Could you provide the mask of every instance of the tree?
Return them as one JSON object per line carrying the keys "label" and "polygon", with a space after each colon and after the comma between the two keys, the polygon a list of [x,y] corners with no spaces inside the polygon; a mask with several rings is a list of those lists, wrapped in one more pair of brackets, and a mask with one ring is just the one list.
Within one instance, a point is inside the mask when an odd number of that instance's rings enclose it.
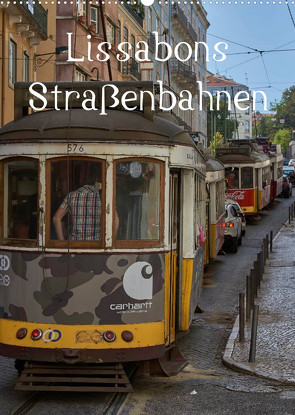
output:
{"label": "tree", "polygon": [[278,129],[276,121],[276,114],[273,115],[273,117],[265,116],[261,116],[260,112],[255,114],[260,118],[255,127],[254,134],[252,135],[259,137],[269,137],[271,141],[273,140],[276,133]]}
{"label": "tree", "polygon": [[213,140],[210,143],[210,147],[213,155],[215,156],[215,148],[219,148],[221,145],[222,139],[223,141],[223,136],[220,132],[216,132],[216,136],[217,137],[213,136]]}
{"label": "tree", "polygon": [[213,96],[213,111],[210,110],[210,100],[207,100],[207,127],[208,147],[211,142],[214,135],[215,131],[220,133],[225,139],[232,138],[234,132],[237,128],[238,124],[235,119],[230,119],[230,113],[228,109],[228,105],[226,100],[220,100],[220,109],[218,110],[216,109],[217,105],[217,98]]}
{"label": "tree", "polygon": [[291,140],[291,130],[287,129],[280,129],[275,135],[273,142],[273,143],[278,144],[282,145],[281,146],[282,151],[285,152],[287,149]]}
{"label": "tree", "polygon": [[295,85],[294,85],[284,91],[282,95],[282,99],[279,102],[271,104],[271,110],[276,111],[276,117],[278,124],[283,118],[284,122],[284,127],[294,129],[295,125]]}

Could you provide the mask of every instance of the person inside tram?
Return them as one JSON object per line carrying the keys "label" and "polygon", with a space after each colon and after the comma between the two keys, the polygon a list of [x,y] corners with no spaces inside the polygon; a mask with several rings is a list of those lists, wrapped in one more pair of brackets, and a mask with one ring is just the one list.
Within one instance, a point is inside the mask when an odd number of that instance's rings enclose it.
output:
{"label": "person inside tram", "polygon": [[231,171],[226,177],[228,189],[236,189],[238,186],[238,181],[236,175],[234,171]]}
{"label": "person inside tram", "polygon": [[[65,240],[63,223],[63,219],[67,213],[71,213],[71,223],[70,240],[76,240],[97,241],[101,240],[101,190],[97,189],[96,183],[100,181],[100,173],[93,168],[91,169],[87,182],[89,183],[83,185],[79,188],[69,193],[64,199],[60,206],[55,213],[53,217],[53,222],[58,240]],[[118,217],[116,213],[115,221],[116,223],[116,229],[118,226]]]}

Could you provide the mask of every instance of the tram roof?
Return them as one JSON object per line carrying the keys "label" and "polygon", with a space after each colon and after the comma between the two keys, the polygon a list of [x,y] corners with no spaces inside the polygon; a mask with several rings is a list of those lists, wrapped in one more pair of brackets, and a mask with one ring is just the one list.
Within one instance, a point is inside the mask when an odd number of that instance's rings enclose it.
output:
{"label": "tram roof", "polygon": [[230,147],[217,149],[217,159],[224,164],[229,164],[234,163],[239,164],[254,163],[263,162],[269,160],[268,156],[264,152],[253,151],[250,146],[234,146]]}
{"label": "tram roof", "polygon": [[98,115],[92,111],[86,111],[80,108],[75,108],[70,111],[61,110],[57,111],[53,110],[43,111],[29,115],[7,124],[0,129],[0,140],[12,142],[57,141],[75,140],[82,141],[87,140],[100,141],[136,143],[146,144],[153,143],[171,145],[180,144],[194,147],[195,143],[183,128],[158,116],[154,116],[152,121],[145,117],[143,113],[107,109],[107,116]]}
{"label": "tram roof", "polygon": [[224,171],[224,167],[222,163],[214,159],[209,158],[206,162],[206,172]]}

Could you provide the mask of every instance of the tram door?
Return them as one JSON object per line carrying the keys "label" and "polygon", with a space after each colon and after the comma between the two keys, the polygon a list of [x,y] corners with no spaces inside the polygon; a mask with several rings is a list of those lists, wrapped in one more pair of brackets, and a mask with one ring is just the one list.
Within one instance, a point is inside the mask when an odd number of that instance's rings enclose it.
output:
{"label": "tram door", "polygon": [[170,210],[169,208],[170,216],[170,243],[171,249],[170,253],[170,257],[169,300],[168,298],[169,306],[169,344],[175,340],[175,331],[177,305],[176,286],[178,278],[179,266],[179,196],[179,192],[180,176],[178,172],[174,171],[170,173]]}

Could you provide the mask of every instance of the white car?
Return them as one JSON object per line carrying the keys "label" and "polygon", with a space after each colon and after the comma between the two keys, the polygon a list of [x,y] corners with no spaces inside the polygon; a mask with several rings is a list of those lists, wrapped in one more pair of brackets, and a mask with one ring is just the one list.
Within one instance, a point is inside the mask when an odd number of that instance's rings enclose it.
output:
{"label": "white car", "polygon": [[225,222],[225,232],[224,236],[225,240],[224,245],[229,247],[231,252],[236,253],[238,249],[238,245],[241,245],[242,241],[242,223],[241,218],[238,213],[234,207],[232,203],[226,203],[225,206],[226,215]]}
{"label": "white car", "polygon": [[238,202],[234,199],[230,198],[230,195],[228,195],[225,201],[225,203],[231,203],[234,207],[238,215],[241,219],[242,225],[242,236],[244,236],[246,232],[246,218],[244,213]]}
{"label": "white car", "polygon": [[295,159],[290,159],[288,165],[294,167]]}

